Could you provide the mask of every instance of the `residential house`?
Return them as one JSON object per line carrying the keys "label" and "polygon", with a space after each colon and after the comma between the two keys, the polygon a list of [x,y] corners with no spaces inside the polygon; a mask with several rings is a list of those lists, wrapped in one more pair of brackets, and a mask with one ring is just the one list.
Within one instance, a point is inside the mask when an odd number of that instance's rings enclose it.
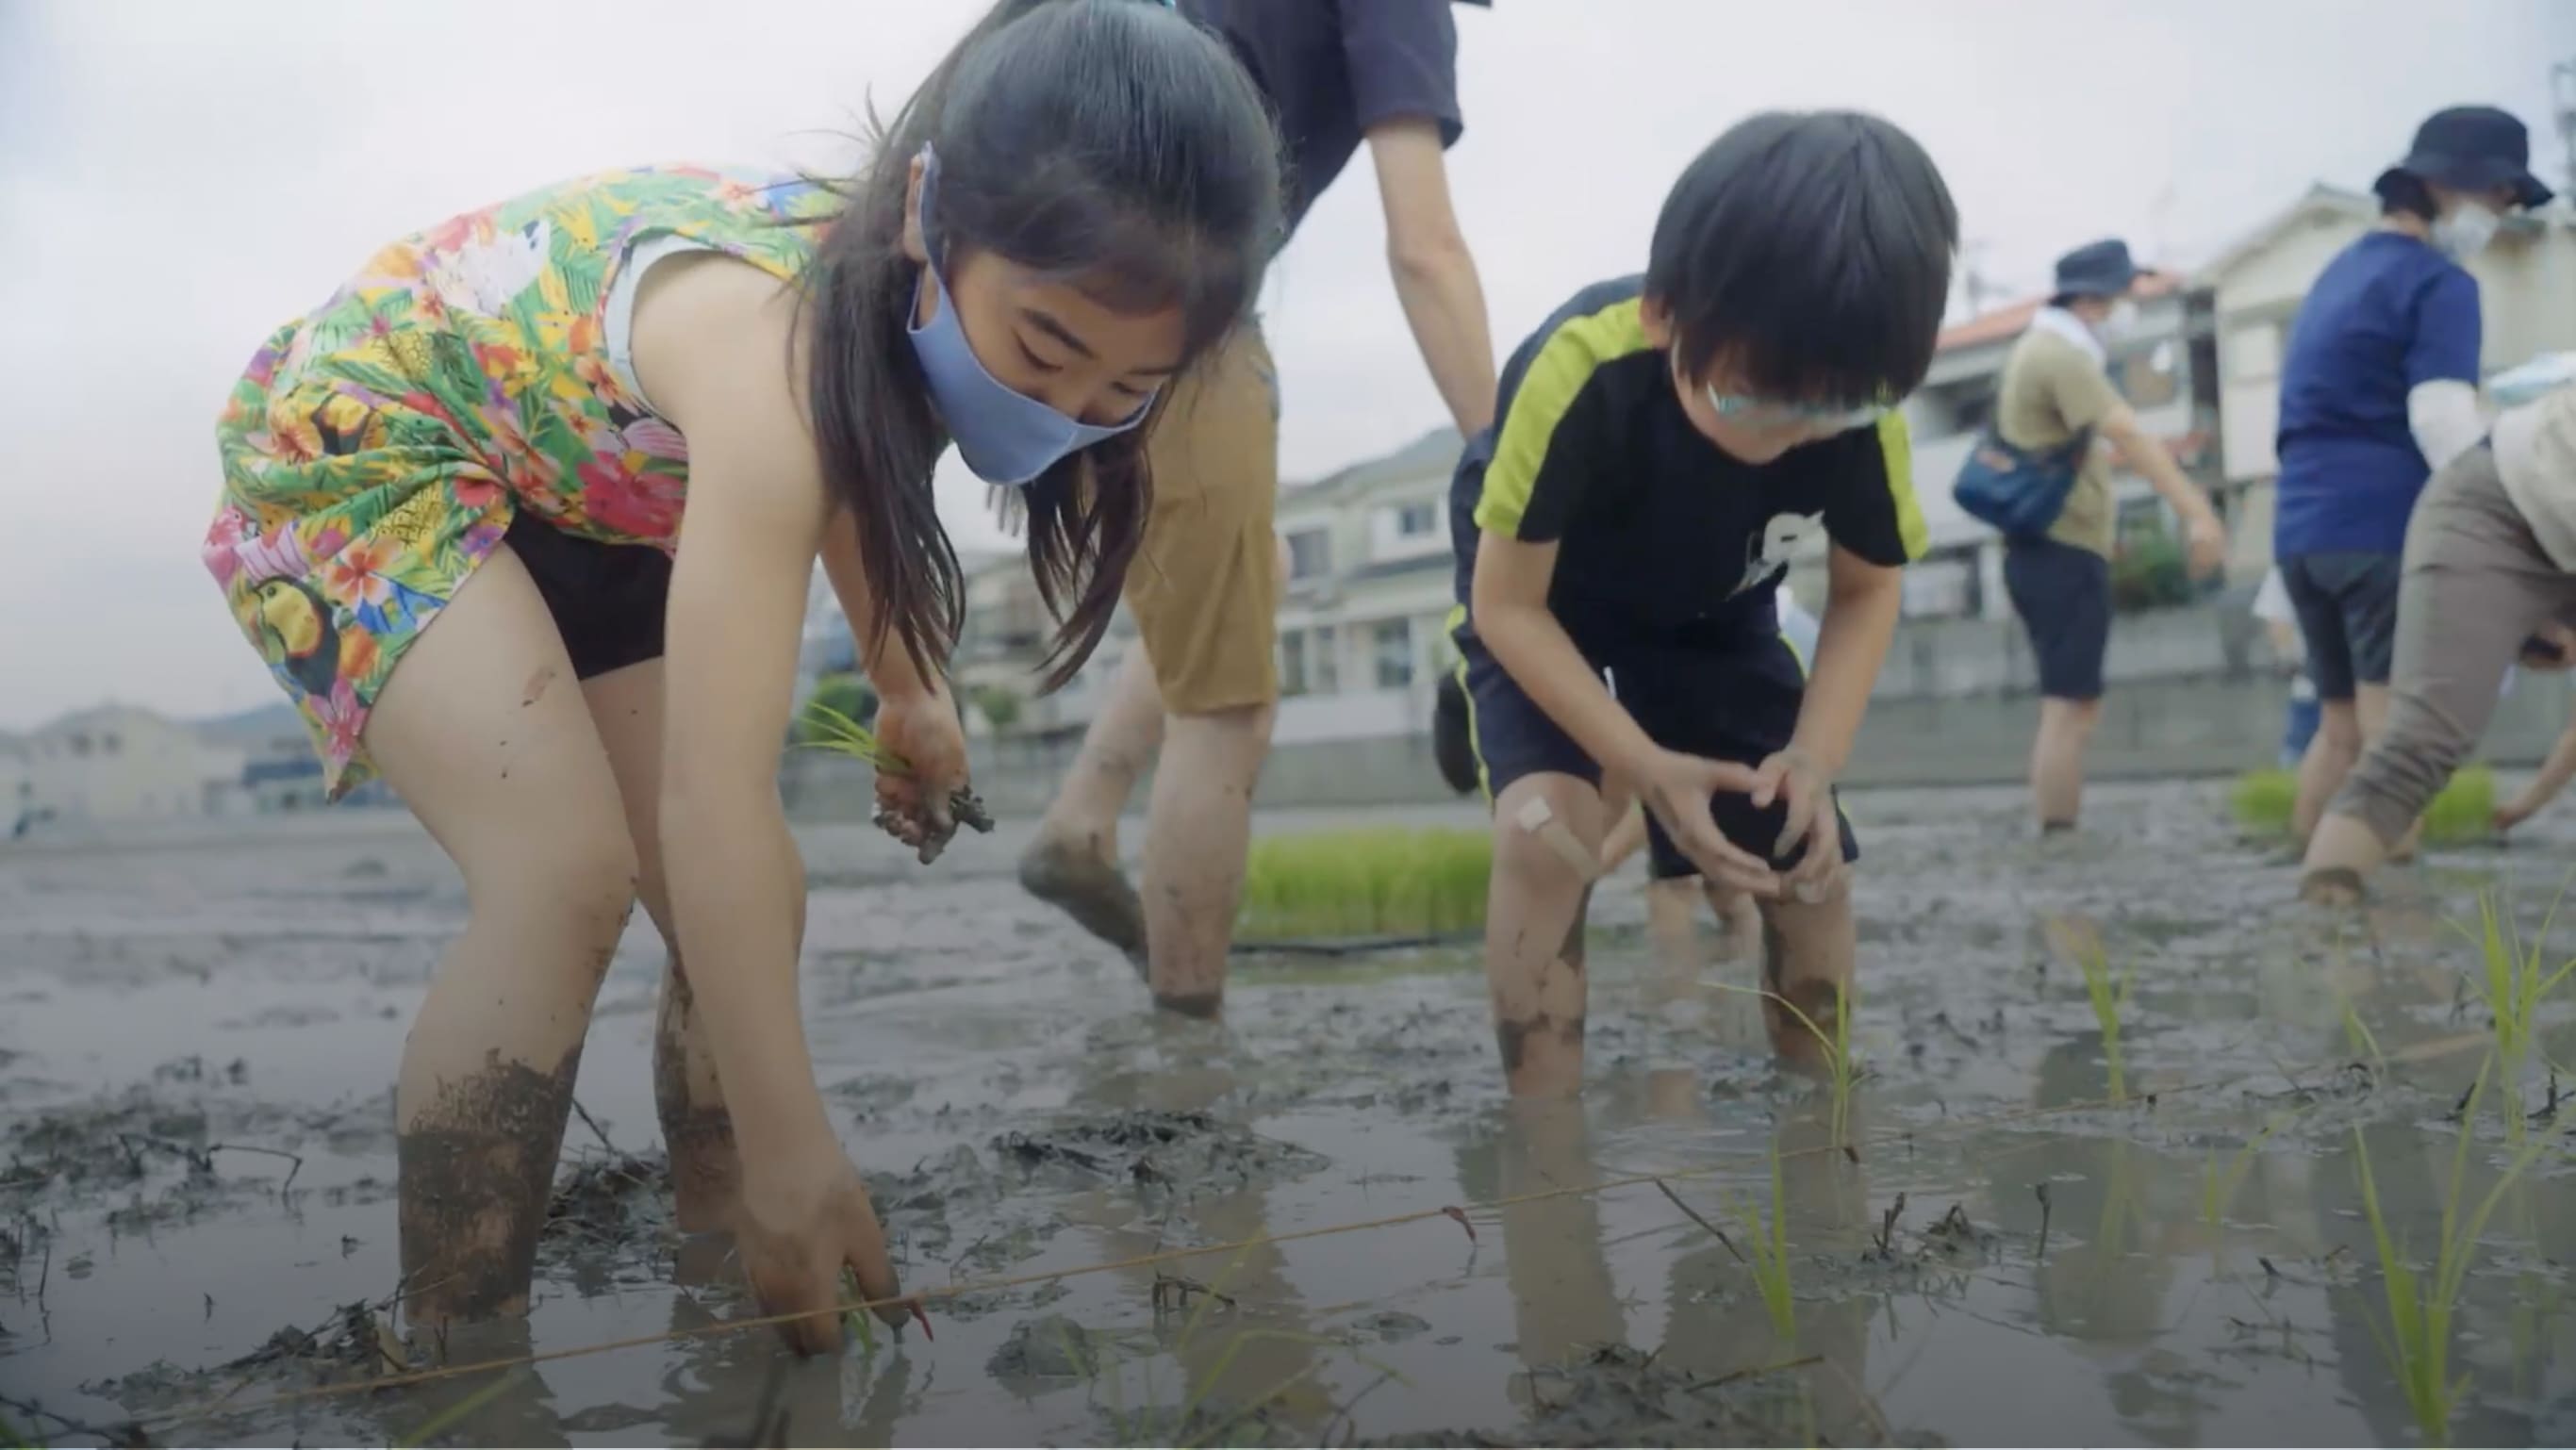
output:
{"label": "residential house", "polygon": [[32,810],[51,821],[79,825],[197,817],[225,813],[236,808],[246,753],[238,746],[205,741],[189,728],[151,711],[129,706],[109,705],[64,716],[22,737],[17,743],[23,777],[17,792]]}
{"label": "residential house", "polygon": [[[2247,504],[2235,533],[2238,552],[2260,563],[2269,560],[2280,367],[2297,310],[2317,276],[2335,255],[2377,222],[2380,206],[2372,195],[2318,185],[2205,263],[2194,280],[2195,289],[2209,297],[2218,349],[2223,473]],[[2480,284],[2483,331],[2482,374],[2492,374],[2546,352],[2576,349],[2576,215],[2563,200],[2539,213],[2510,219],[2490,247],[2467,265]]]}
{"label": "residential house", "polygon": [[[275,704],[192,723],[190,727],[199,740],[218,752],[238,752],[242,762],[238,782],[239,803],[258,815],[320,810],[327,805],[323,764],[301,715],[291,705]],[[343,803],[390,804],[394,798],[380,780],[361,788]]]}
{"label": "residential house", "polygon": [[1278,655],[1282,700],[1272,739],[1281,745],[1417,733],[1426,728],[1437,675],[1456,663],[1446,621],[1454,603],[1454,561],[1447,496],[1463,443],[1455,429],[1442,427],[1393,452],[1282,493],[1275,526],[1287,556],[1288,574],[1278,621]]}

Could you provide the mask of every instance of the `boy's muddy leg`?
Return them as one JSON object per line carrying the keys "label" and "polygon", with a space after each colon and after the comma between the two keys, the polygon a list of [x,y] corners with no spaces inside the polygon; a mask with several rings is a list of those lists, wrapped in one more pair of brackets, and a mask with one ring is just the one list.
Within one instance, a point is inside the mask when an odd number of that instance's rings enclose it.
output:
{"label": "boy's muddy leg", "polygon": [[[584,682],[583,691],[618,783],[629,835],[638,850],[638,895],[666,946],[667,964],[659,996],[654,1049],[655,1103],[670,1162],[678,1226],[688,1234],[720,1229],[739,1189],[740,1169],[731,1120],[718,1082],[712,1048],[695,1006],[677,941],[661,859],[659,831],[659,793],[663,732],[663,663],[655,659]],[[804,892],[801,878],[793,886],[797,904],[797,935],[801,946]]]}
{"label": "boy's muddy leg", "polygon": [[1597,853],[1601,837],[1598,796],[1591,784],[1566,774],[1540,773],[1515,781],[1496,802],[1494,859],[1489,890],[1487,968],[1498,1045],[1509,1089],[1516,1096],[1550,1096],[1575,1092],[1582,1082],[1587,985],[1582,935],[1588,884],[1554,848],[1518,823],[1518,812],[1531,798],[1542,798],[1586,850]]}
{"label": "boy's muddy leg", "polygon": [[505,544],[477,571],[407,654],[378,703],[363,738],[374,762],[460,869],[468,893],[469,924],[444,957],[407,1038],[396,1096],[401,1240],[406,1316],[417,1325],[522,1312],[592,1001],[635,899],[638,865],[609,761],[552,621],[524,567]]}
{"label": "boy's muddy leg", "polygon": [[1139,641],[1111,682],[1108,700],[1089,728],[1075,763],[1066,774],[1018,865],[1019,880],[1031,894],[1061,909],[1087,931],[1127,955],[1142,977],[1146,972],[1146,921],[1142,901],[1119,865],[1117,825],[1138,781],[1152,764],[1163,739],[1165,716],[1150,657]]}
{"label": "boy's muddy leg", "polygon": [[[1847,996],[1856,956],[1856,928],[1849,901],[1849,875],[1843,874],[1820,902],[1806,903],[1787,898],[1762,901],[1764,987],[1773,997],[1764,999],[1765,1015],[1775,1053],[1792,1065],[1815,1072],[1830,1068],[1830,1049],[1840,1011],[1839,993]],[[1795,1014],[1774,997],[1796,1007]]]}

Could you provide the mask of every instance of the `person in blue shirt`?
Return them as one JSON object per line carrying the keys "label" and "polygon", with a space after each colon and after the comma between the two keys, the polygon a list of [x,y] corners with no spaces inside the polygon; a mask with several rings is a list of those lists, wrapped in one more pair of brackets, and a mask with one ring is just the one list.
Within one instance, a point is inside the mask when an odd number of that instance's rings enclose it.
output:
{"label": "person in blue shirt", "polygon": [[2409,155],[2374,183],[2383,213],[2378,225],[2339,254],[2314,283],[2295,321],[2283,366],[2279,407],[2275,554],[2296,615],[2322,711],[2302,764],[2294,826],[2304,839],[2386,718],[2402,551],[2413,507],[2431,472],[2477,445],[2486,431],[2476,403],[2481,347],[2480,287],[2462,264],[2487,246],[2508,211],[2545,202],[2550,192],[2529,170],[2527,131],[2517,119],[2489,106],[2438,111],[2420,126]]}

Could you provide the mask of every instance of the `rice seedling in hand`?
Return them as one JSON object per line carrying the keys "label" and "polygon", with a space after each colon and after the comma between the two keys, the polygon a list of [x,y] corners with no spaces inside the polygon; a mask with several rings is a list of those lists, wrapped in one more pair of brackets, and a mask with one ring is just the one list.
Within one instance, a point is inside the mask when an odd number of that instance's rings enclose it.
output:
{"label": "rice seedling in hand", "polygon": [[[804,719],[806,746],[858,758],[883,774],[910,775],[910,768],[899,756],[884,748],[867,727],[818,699],[807,704]],[[949,803],[952,816],[957,823],[987,834],[995,829],[995,822],[980,797],[969,787],[961,785],[952,792]],[[878,824],[884,824],[881,809]]]}
{"label": "rice seedling in hand", "polygon": [[2435,1258],[2429,1278],[2405,1260],[2403,1246],[2393,1239],[2381,1208],[2367,1143],[2356,1127],[2357,1174],[2382,1278],[2389,1318],[2385,1330],[2374,1320],[2371,1326],[2428,1444],[2444,1444],[2454,1405],[2469,1376],[2452,1377],[2447,1370],[2457,1299],[2487,1223],[2507,1191],[2538,1156],[2543,1145],[2526,1146],[2464,1219],[2462,1213],[2466,1166],[2475,1134],[2476,1109],[2496,1064],[2491,1055],[2470,1091],[2444,1197]]}
{"label": "rice seedling in hand", "polygon": [[2102,1038],[2108,1075],[2109,1098],[2116,1103],[2126,1101],[2123,1049],[2121,1037],[2121,1019],[2130,998],[2134,977],[2126,965],[2114,972],[2104,951],[2097,943],[2078,957],[2089,1000]]}

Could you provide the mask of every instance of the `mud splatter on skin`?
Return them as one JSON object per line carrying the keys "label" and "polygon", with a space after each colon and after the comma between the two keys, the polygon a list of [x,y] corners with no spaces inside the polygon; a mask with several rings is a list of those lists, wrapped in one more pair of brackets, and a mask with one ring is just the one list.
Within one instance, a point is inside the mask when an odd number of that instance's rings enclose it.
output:
{"label": "mud splatter on skin", "polygon": [[738,1193],[741,1169],[729,1109],[720,1096],[704,1097],[692,1079],[686,1038],[694,1015],[694,994],[675,952],[668,972],[667,997],[657,1025],[654,1053],[654,1093],[657,1116],[665,1139],[680,1227],[690,1233],[722,1228],[722,1216]]}
{"label": "mud splatter on skin", "polygon": [[531,675],[523,688],[521,709],[530,708],[542,699],[556,677],[557,671],[552,665],[541,667]]}
{"label": "mud splatter on skin", "polygon": [[1533,1036],[1552,1035],[1558,1043],[1570,1049],[1580,1049],[1585,1037],[1586,1018],[1580,1015],[1561,1019],[1546,1013],[1540,1013],[1523,1020],[1497,1020],[1495,1027],[1496,1039],[1506,1074],[1518,1074],[1525,1058],[1527,1041]]}
{"label": "mud splatter on skin", "polygon": [[441,1084],[434,1099],[397,1136],[400,1241],[408,1314],[416,1322],[483,1319],[519,1311],[525,1304],[581,1053],[577,1043],[550,1073],[501,1060],[495,1050],[481,1073]]}

